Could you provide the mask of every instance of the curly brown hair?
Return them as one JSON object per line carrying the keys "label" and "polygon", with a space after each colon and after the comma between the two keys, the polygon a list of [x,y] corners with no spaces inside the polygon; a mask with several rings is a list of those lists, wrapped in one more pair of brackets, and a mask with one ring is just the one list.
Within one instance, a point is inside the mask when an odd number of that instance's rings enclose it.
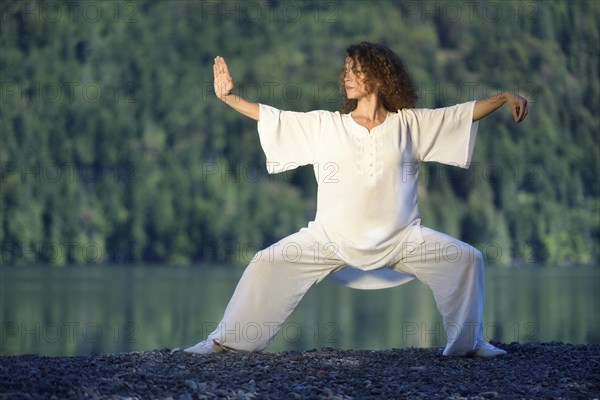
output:
{"label": "curly brown hair", "polygon": [[[349,58],[353,60],[353,70],[356,74],[358,65],[365,77],[364,83],[367,90],[372,90],[379,83],[379,96],[385,109],[391,113],[406,108],[415,108],[418,99],[413,82],[401,58],[386,46],[367,42],[347,46],[345,59]],[[358,100],[354,99],[348,99],[344,84],[345,70],[344,65],[339,80],[340,91],[343,98],[340,112],[346,114],[356,109]]]}

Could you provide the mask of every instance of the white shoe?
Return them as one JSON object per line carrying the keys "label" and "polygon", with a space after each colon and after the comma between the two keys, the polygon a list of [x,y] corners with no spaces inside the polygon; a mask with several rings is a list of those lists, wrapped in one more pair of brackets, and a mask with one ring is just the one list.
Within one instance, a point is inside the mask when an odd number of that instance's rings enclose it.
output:
{"label": "white shoe", "polygon": [[487,358],[491,358],[499,356],[506,355],[507,351],[497,348],[489,343],[480,339],[477,344],[475,351],[472,355],[474,357]]}
{"label": "white shoe", "polygon": [[221,346],[214,340],[210,341],[206,340],[200,342],[197,344],[182,351],[187,353],[200,354],[209,354],[220,353],[226,350]]}

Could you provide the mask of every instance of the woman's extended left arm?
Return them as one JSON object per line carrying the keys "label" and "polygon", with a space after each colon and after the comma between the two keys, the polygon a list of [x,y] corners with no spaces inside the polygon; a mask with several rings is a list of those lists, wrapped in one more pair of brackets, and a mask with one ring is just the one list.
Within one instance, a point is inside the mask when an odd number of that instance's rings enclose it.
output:
{"label": "woman's extended left arm", "polygon": [[509,92],[501,92],[501,93],[486,99],[476,100],[473,111],[473,121],[477,121],[480,119],[485,117],[499,108],[505,103],[507,103],[511,109],[514,120],[518,123],[522,121],[528,115],[527,104],[527,100],[517,94]]}

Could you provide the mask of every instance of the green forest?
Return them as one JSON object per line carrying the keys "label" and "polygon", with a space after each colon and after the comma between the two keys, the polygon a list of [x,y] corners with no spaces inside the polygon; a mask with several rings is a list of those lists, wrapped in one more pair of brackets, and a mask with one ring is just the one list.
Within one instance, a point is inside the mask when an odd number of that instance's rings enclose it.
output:
{"label": "green forest", "polygon": [[387,45],[403,58],[416,84],[420,107],[435,108],[490,96],[502,90],[518,92],[529,100],[529,115],[523,123],[515,124],[506,106],[480,122],[473,164],[469,170],[423,163],[419,199],[423,224],[467,241],[483,251],[489,265],[596,265],[600,262],[599,49],[600,3],[596,1],[306,1],[56,1],[2,1],[0,49],[1,104],[0,108],[1,260],[2,265],[159,264],[200,266],[213,263],[241,267],[259,250],[305,226],[315,215],[317,186],[310,166],[277,175],[268,175],[255,124],[216,99],[212,90],[212,65],[215,55],[225,56],[236,85],[235,92],[248,99],[295,111],[339,109],[338,79],[346,46],[364,40]]}

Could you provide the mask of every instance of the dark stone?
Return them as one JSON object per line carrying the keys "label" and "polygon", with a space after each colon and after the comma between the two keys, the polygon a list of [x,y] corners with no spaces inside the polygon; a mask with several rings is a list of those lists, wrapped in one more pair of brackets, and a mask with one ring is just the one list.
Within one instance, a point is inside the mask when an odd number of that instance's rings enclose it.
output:
{"label": "dark stone", "polygon": [[440,349],[392,349],[376,351],[326,349],[284,353],[191,355],[167,349],[117,354],[99,354],[71,357],[47,357],[32,355],[0,356],[0,398],[90,398],[163,398],[182,399],[213,398],[314,399],[438,398],[600,398],[600,369],[595,367],[600,356],[600,345],[573,345],[558,343],[500,344],[509,352],[507,356],[492,360],[442,357]]}

